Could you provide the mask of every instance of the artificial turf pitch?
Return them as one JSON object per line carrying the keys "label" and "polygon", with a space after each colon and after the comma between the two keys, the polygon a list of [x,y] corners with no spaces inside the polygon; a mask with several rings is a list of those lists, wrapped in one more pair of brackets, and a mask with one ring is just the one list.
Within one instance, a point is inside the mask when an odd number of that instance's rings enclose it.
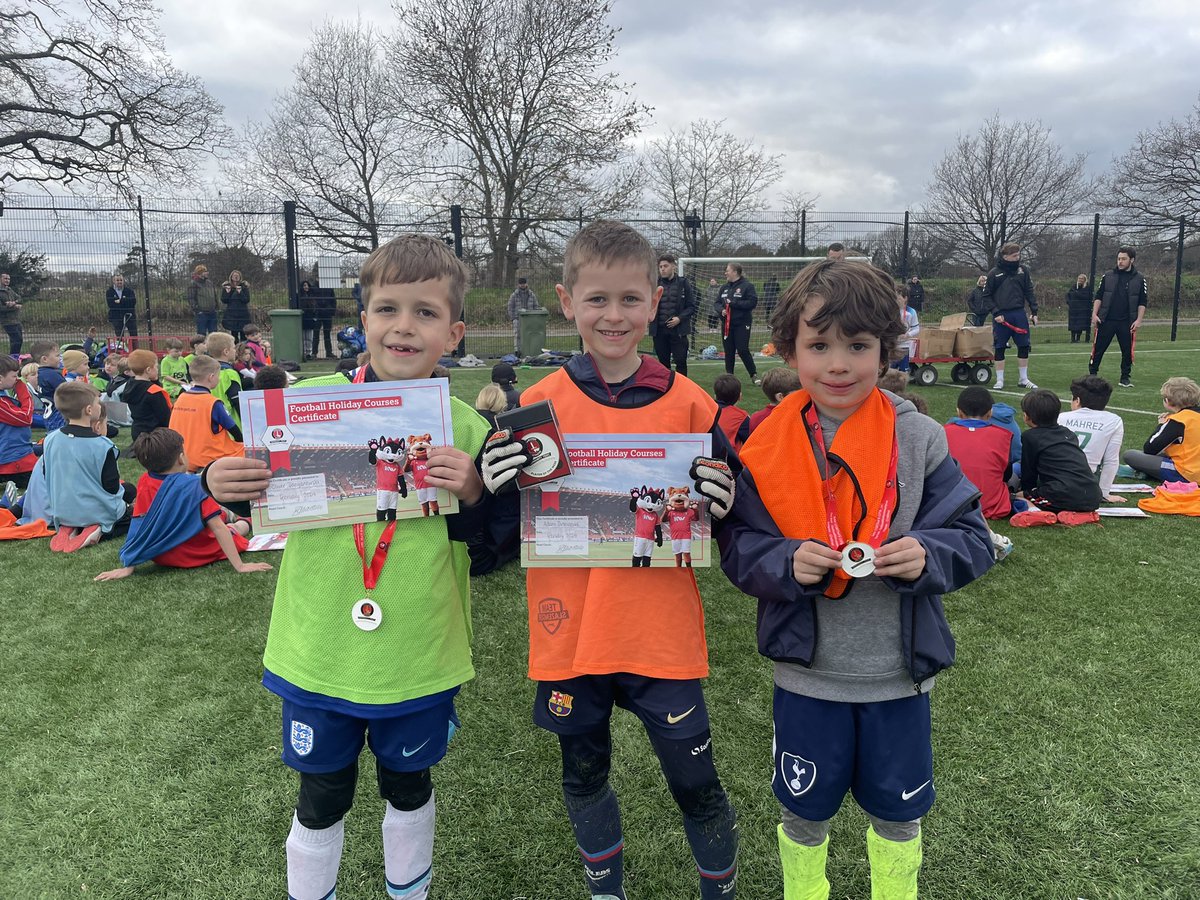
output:
{"label": "artificial turf pitch", "polygon": [[[1200,693],[1198,523],[1188,518],[1157,517],[1073,528],[998,529],[1015,539],[1015,553],[981,580],[945,600],[959,650],[957,665],[939,678],[933,697],[937,803],[925,821],[922,896],[933,898],[1192,898],[1200,895],[1200,757],[1195,736]],[[297,778],[280,763],[279,702],[258,684],[275,573],[237,575],[225,564],[188,572],[144,567],[124,582],[93,584],[92,575],[118,564],[115,542],[64,556],[35,541],[0,544],[0,678],[5,698],[0,707],[0,898],[271,898],[285,896],[284,846]],[[464,687],[457,705],[465,726],[434,773],[439,808],[433,897],[562,900],[587,896],[560,795],[557,743],[529,722],[534,685],[524,678],[526,620],[522,573],[513,566],[473,582],[476,679]],[[754,652],[754,605],[714,568],[696,571],[705,603],[712,670],[706,686],[718,769],[738,811],[741,839],[739,897],[778,898],[782,893],[775,843],[776,803],[771,793],[771,665]],[[645,736],[630,715],[616,712],[612,780],[622,804],[627,888],[633,900],[696,897],[697,878],[679,820]],[[1133,389],[1115,392],[1111,405],[1126,421],[1126,447],[1139,446],[1156,426],[1159,384],[1170,374],[1200,375],[1200,342],[1169,344],[1139,343]],[[338,893],[343,900],[385,896],[379,830],[382,811],[368,757],[350,817]],[[829,872],[834,898],[869,896],[863,816],[848,797],[832,832]],[[1032,379],[1067,398],[1070,379],[1086,370],[1086,346],[1048,343],[1034,348]],[[940,384],[918,389],[939,422],[954,413],[947,366]],[[451,390],[470,402],[488,378],[486,369],[454,371]],[[721,364],[692,363],[694,379],[709,389]],[[739,365],[748,411],[766,402]],[[1013,371],[1002,399],[1019,406]],[[124,460],[123,475],[136,480],[137,462]],[[522,368],[521,387],[543,373]],[[1103,373],[1115,379],[1115,346]],[[276,552],[253,557],[278,563]]]}

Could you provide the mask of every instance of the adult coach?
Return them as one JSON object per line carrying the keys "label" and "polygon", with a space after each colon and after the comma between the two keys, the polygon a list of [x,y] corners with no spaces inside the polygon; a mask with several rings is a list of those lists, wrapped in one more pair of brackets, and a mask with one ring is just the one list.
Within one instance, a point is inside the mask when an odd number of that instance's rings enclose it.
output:
{"label": "adult coach", "polygon": [[217,290],[209,278],[208,268],[200,263],[194,269],[186,295],[188,305],[195,318],[196,333],[206,335],[216,330],[217,324],[218,298]]}
{"label": "adult coach", "polygon": [[749,346],[753,309],[757,306],[758,300],[756,289],[743,275],[743,267],[736,263],[728,263],[725,270],[726,283],[721,289],[716,305],[722,322],[722,332],[726,373],[733,374],[735,353],[740,356],[754,384],[761,384]]}
{"label": "adult coach", "polygon": [[660,274],[658,285],[662,290],[656,316],[649,324],[649,331],[658,360],[669,369],[673,358],[677,372],[687,375],[687,360],[692,323],[697,307],[695,292],[690,282],[677,274],[677,258],[671,254],[664,254],[659,257],[658,266]]}
{"label": "adult coach", "polygon": [[9,338],[9,354],[17,358],[21,351],[23,340],[23,333],[20,321],[21,298],[11,287],[11,277],[9,273],[0,273],[0,322]]}
{"label": "adult coach", "polygon": [[1094,375],[1098,374],[1101,361],[1114,336],[1117,338],[1121,352],[1120,378],[1118,383],[1119,387],[1132,387],[1131,376],[1133,361],[1133,349],[1137,331],[1143,319],[1147,303],[1147,285],[1145,279],[1135,268],[1136,251],[1129,247],[1121,247],[1117,255],[1115,269],[1104,275],[1097,289],[1092,312],[1092,322],[1097,332],[1089,364],[1089,372]]}
{"label": "adult coach", "polygon": [[136,313],[136,296],[133,288],[126,285],[123,275],[117,274],[112,277],[111,284],[106,291],[105,299],[108,311],[108,318],[114,335],[119,338],[127,332],[131,339],[131,349],[136,349],[136,341],[132,340],[138,336]]}
{"label": "adult coach", "polygon": [[[1018,348],[1019,386],[1029,389],[1038,388],[1028,377],[1028,358],[1030,354],[1030,325],[1038,325],[1037,305],[1032,280],[1027,269],[1020,262],[1020,244],[1006,243],[1000,249],[997,264],[986,275],[985,296],[993,321],[993,340],[996,376],[994,388],[998,390],[1004,387],[1005,355],[1010,339]],[[1025,311],[1026,303],[1031,311],[1027,319]]]}

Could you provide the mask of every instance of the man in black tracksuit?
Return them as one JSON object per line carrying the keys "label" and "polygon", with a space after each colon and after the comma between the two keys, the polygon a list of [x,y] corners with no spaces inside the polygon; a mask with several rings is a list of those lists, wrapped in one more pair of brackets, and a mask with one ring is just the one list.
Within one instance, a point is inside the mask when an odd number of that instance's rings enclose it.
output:
{"label": "man in black tracksuit", "polygon": [[[1010,340],[1016,344],[1018,351],[1019,386],[1032,390],[1038,387],[1028,377],[1028,358],[1030,354],[1030,326],[1038,324],[1037,307],[1033,283],[1027,268],[1021,265],[1020,258],[1021,247],[1015,243],[1006,243],[1000,249],[997,264],[987,273],[984,294],[993,319],[993,338],[996,378],[994,389],[1003,389],[1004,383],[1006,350]],[[1025,312],[1026,303],[1031,311],[1027,319]]]}
{"label": "man in black tracksuit", "polygon": [[697,309],[696,295],[692,284],[685,278],[677,275],[677,258],[671,254],[664,254],[659,257],[658,264],[660,275],[658,285],[662,290],[656,316],[648,325],[657,359],[670,370],[672,357],[676,370],[683,375],[687,375],[687,360],[692,321]]}
{"label": "man in black tracksuit", "polygon": [[1147,306],[1147,287],[1145,279],[1135,268],[1136,251],[1128,247],[1121,247],[1117,256],[1116,268],[1104,275],[1096,292],[1092,313],[1092,322],[1096,329],[1096,336],[1089,368],[1090,374],[1098,374],[1101,360],[1115,335],[1121,351],[1120,387],[1133,387],[1130,379],[1133,361],[1133,345]]}
{"label": "man in black tracksuit", "polygon": [[755,385],[762,381],[757,377],[755,363],[749,347],[753,309],[757,306],[758,298],[754,285],[744,278],[742,266],[736,263],[729,263],[725,270],[727,282],[721,289],[717,302],[718,313],[721,317],[726,373],[733,374],[735,353],[740,356]]}

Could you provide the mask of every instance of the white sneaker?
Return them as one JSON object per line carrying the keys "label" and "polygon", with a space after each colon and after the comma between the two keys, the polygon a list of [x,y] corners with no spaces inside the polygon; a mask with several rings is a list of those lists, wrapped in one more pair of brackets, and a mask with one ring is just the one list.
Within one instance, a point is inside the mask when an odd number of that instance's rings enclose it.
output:
{"label": "white sneaker", "polygon": [[1005,384],[1003,378],[997,378],[993,385],[993,389],[998,390],[1002,390]]}
{"label": "white sneaker", "polygon": [[1032,390],[1037,389],[1037,385],[1027,378],[1018,381],[1018,385],[1027,389]]}
{"label": "white sneaker", "polygon": [[991,542],[993,546],[994,556],[996,562],[1002,561],[1012,552],[1014,545],[1011,539],[1006,536],[991,531]]}

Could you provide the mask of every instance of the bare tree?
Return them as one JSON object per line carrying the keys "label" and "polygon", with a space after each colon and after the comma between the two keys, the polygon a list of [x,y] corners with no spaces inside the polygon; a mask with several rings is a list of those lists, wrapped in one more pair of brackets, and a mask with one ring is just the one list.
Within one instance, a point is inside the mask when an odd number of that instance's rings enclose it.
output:
{"label": "bare tree", "polygon": [[[742,240],[746,232],[737,225],[740,218],[766,208],[765,190],[782,178],[781,155],[772,155],[750,138],[742,139],[725,130],[724,122],[699,119],[684,130],[672,130],[664,137],[651,142],[645,156],[648,190],[656,203],[661,205],[676,222],[689,256],[705,256],[718,244],[731,245]],[[699,218],[694,230],[688,219],[694,214]]]}
{"label": "bare tree", "polygon": [[224,146],[228,137],[220,106],[195,78],[177,70],[165,55],[156,21],[157,11],[149,0],[0,0],[0,188],[14,183],[108,183],[128,192],[134,179],[190,179],[198,155]]}
{"label": "bare tree", "polygon": [[414,155],[407,141],[410,132],[393,97],[389,95],[383,35],[373,26],[359,22],[326,22],[314,30],[307,51],[294,68],[294,84],[278,98],[265,124],[249,128],[250,154],[228,166],[229,178],[255,195],[265,193],[279,200],[296,200],[298,212],[329,246],[366,254],[380,244],[380,230],[389,202],[402,199],[412,185]]}
{"label": "bare tree", "polygon": [[955,248],[938,230],[921,227],[910,227],[906,261],[905,252],[904,227],[895,224],[856,242],[870,258],[873,264],[898,276],[902,274],[932,277],[938,275],[942,267],[954,256]]}
{"label": "bare tree", "polygon": [[1137,224],[1159,227],[1165,222],[1186,215],[1192,231],[1200,227],[1200,97],[1192,113],[1181,121],[1171,120],[1139,133],[1129,151],[1114,162],[1101,194],[1109,205],[1135,220]]}
{"label": "bare tree", "polygon": [[805,256],[809,245],[815,239],[819,240],[824,230],[819,223],[807,220],[807,213],[814,211],[819,195],[811,195],[798,191],[786,191],[781,196],[781,210],[787,223],[786,236],[776,252],[777,256]]}
{"label": "bare tree", "polygon": [[1004,122],[997,114],[984,121],[976,134],[960,135],[955,145],[935,167],[927,189],[928,203],[920,219],[925,227],[957,249],[957,257],[985,271],[990,268],[1001,240],[1031,243],[1063,217],[1077,211],[1093,190],[1093,185],[1084,175],[1085,155],[1065,157],[1061,148],[1051,138],[1051,130],[1037,121]]}
{"label": "bare tree", "polygon": [[487,253],[486,280],[493,285],[508,283],[520,261],[522,247],[537,243],[548,220],[574,219],[582,206],[592,215],[624,208],[638,186],[638,170],[629,164],[628,140],[638,132],[648,109],[629,97],[629,88],[607,69],[614,58],[616,30],[609,24],[610,3],[597,0],[393,0],[401,26],[392,55],[396,70],[396,96],[416,131],[433,151],[428,176],[440,198],[462,204],[481,230]]}

